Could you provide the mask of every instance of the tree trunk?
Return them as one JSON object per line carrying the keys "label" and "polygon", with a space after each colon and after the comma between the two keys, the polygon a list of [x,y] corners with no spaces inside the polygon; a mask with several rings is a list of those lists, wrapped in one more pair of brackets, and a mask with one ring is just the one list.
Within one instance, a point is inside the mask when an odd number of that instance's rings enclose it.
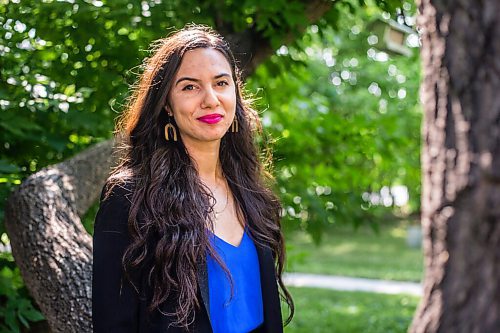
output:
{"label": "tree trunk", "polygon": [[[242,75],[244,79],[252,75],[258,66],[272,55],[276,51],[273,47],[269,36],[264,36],[262,32],[258,31],[256,25],[246,30],[235,32],[232,26],[228,29],[223,17],[216,17],[216,30],[223,35],[229,42],[234,53],[236,59],[242,68]],[[280,36],[283,45],[289,44],[292,41],[299,35],[303,33],[308,26],[316,22],[323,16],[333,7],[337,0],[303,0],[307,21],[301,26],[295,27],[296,31],[289,31]]]}
{"label": "tree trunk", "polygon": [[424,235],[425,267],[424,294],[409,332],[499,332],[500,328],[500,50],[500,4],[499,0],[467,1],[421,0],[419,4],[420,10],[419,24],[422,29],[422,53],[424,76],[421,94],[424,110],[422,163],[423,171],[422,220]]}
{"label": "tree trunk", "polygon": [[20,269],[23,279],[47,320],[53,333],[92,333],[91,312],[92,242],[92,238],[83,227],[79,218],[97,200],[104,182],[109,172],[111,164],[112,141],[105,141],[67,161],[41,170],[25,180],[9,198],[5,212],[5,222],[15,260]]}

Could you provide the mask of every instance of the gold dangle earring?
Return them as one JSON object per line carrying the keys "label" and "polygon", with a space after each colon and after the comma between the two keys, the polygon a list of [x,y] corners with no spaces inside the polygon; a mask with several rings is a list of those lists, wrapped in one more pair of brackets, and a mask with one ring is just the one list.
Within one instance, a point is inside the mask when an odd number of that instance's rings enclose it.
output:
{"label": "gold dangle earring", "polygon": [[177,140],[177,132],[175,126],[171,123],[170,122],[170,117],[172,117],[172,115],[168,109],[167,105],[166,107],[165,105],[165,109],[169,118],[168,122],[165,126],[164,131],[165,139],[168,141],[170,141],[169,130],[173,131],[172,132],[172,138],[175,143]]}
{"label": "gold dangle earring", "polygon": [[238,120],[236,118],[236,114],[234,118],[234,119],[231,125],[231,132],[235,133],[238,132]]}

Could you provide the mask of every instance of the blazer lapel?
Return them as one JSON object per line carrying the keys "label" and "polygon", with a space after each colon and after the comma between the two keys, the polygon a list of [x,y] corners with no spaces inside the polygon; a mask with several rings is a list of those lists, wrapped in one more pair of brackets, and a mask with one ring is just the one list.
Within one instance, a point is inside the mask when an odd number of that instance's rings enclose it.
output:
{"label": "blazer lapel", "polygon": [[279,295],[274,262],[271,249],[267,247],[262,247],[256,243],[256,246],[259,259],[261,282],[261,287],[264,311],[264,331],[270,333],[282,333],[283,329]]}
{"label": "blazer lapel", "polygon": [[202,299],[204,305],[206,310],[207,316],[211,327],[210,310],[210,309],[208,281],[208,273],[206,263],[199,263],[199,268],[197,271],[198,285]]}

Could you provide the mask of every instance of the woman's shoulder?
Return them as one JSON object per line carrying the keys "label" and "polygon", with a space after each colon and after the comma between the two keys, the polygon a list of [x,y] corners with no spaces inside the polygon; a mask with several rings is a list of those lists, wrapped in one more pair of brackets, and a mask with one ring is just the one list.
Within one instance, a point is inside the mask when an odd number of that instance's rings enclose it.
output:
{"label": "woman's shoulder", "polygon": [[97,229],[103,228],[108,229],[124,229],[128,223],[128,219],[134,187],[134,182],[127,180],[108,179],[104,185],[101,192],[99,209],[96,216],[94,228]]}
{"label": "woman's shoulder", "polygon": [[101,205],[105,203],[108,204],[124,204],[128,203],[130,205],[134,189],[134,181],[129,179],[118,179],[108,178],[102,189],[100,199]]}

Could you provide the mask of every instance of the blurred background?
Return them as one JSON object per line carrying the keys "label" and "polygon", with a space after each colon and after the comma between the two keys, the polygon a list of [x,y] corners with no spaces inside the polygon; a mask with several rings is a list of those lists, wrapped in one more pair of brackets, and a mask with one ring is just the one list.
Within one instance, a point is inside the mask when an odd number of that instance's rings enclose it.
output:
{"label": "blurred background", "polygon": [[[287,271],[325,277],[346,277],[393,281],[420,282],[422,277],[422,255],[420,247],[420,130],[422,115],[418,100],[420,77],[419,40],[415,25],[416,7],[411,1],[354,0],[322,1],[277,0],[149,1],[19,1],[0,0],[0,332],[42,332],[45,320],[30,296],[10,251],[9,238],[3,223],[5,199],[26,177],[46,166],[63,161],[97,143],[111,138],[115,119],[121,112],[151,42],[190,22],[208,24],[241,44],[257,36],[266,50],[257,61],[243,63],[248,91],[254,96],[273,155],[276,190],[283,202],[283,222],[288,252]],[[342,291],[335,287],[314,288],[306,283],[299,284],[290,279],[291,291],[296,303],[296,316],[285,332],[406,332],[420,296],[403,291],[395,294],[355,290],[359,280],[351,279],[352,291]],[[85,227],[91,234],[96,205],[83,218]],[[234,48],[237,55],[244,51]]]}

